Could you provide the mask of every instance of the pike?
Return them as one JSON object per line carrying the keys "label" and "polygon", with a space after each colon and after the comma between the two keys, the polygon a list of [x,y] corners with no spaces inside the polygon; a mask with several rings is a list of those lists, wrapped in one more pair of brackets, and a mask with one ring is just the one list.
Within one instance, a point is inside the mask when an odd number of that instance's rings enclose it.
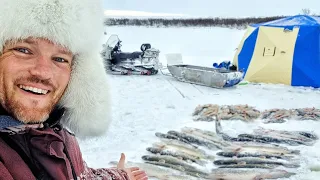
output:
{"label": "pike", "polygon": [[[148,177],[150,177],[162,180],[187,180],[185,179],[192,180],[198,180],[198,176],[195,174],[189,173],[191,174],[195,176],[195,177],[189,176],[191,175],[186,175],[186,173],[182,174],[181,169],[177,168],[177,169],[164,166],[160,166],[155,163],[154,165],[152,162],[148,163],[134,162],[129,161],[125,163],[127,167],[138,167],[142,169],[147,173]],[[116,161],[112,161],[108,164],[115,166],[119,163]]]}
{"label": "pike", "polygon": [[274,169],[276,166],[268,164],[232,164],[230,165],[224,165],[217,167],[220,168],[237,168],[242,169],[240,168],[251,169]]}
{"label": "pike", "polygon": [[301,166],[298,164],[290,163],[274,160],[260,158],[252,157],[246,157],[244,158],[235,158],[231,159],[215,160],[213,163],[216,165],[224,165],[241,164],[267,164],[283,166],[289,168],[297,168]]}
{"label": "pike", "polygon": [[220,168],[216,169],[213,169],[211,174],[209,175],[209,179],[214,180],[254,180],[271,179],[288,178],[294,175],[296,174],[294,173],[283,170],[279,170],[275,169],[271,170],[265,169],[245,170],[241,169],[230,169],[226,168],[218,169]]}
{"label": "pike", "polygon": [[204,130],[196,128],[187,127],[183,127],[181,130],[181,132],[188,134],[191,134],[197,137],[202,138],[206,140],[210,141],[221,146],[220,149],[224,148],[222,147],[230,146],[230,143],[229,143],[225,141],[215,133],[211,131]]}
{"label": "pike", "polygon": [[[133,162],[129,161],[125,163],[127,167],[138,167],[142,169],[147,173],[148,177],[152,177],[163,180],[169,180],[168,178],[168,174],[175,175],[180,176],[178,175],[182,173],[181,172],[177,170],[175,170],[171,168],[160,167],[156,165],[143,163],[139,162]],[[117,166],[118,162],[116,161],[110,161],[109,164],[115,166]]]}
{"label": "pike", "polygon": [[194,148],[189,146],[185,146],[185,144],[182,144],[178,141],[171,141],[171,140],[167,142],[157,142],[153,143],[153,147],[162,149],[163,150],[168,150],[176,152],[180,152],[188,155],[197,159],[213,159],[216,157],[207,154],[204,150],[196,148]]}
{"label": "pike", "polygon": [[268,136],[257,135],[251,134],[239,134],[238,137],[235,138],[228,135],[222,132],[222,129],[221,124],[219,119],[217,119],[216,122],[216,131],[223,139],[227,141],[238,142],[257,142],[265,144],[271,143],[286,144],[293,146],[303,145],[307,145],[309,146],[313,144],[313,143],[306,142],[295,140],[284,138]]}
{"label": "pike", "polygon": [[199,180],[199,177],[194,177],[190,175],[171,175],[167,174],[169,175],[165,175],[159,180]]}
{"label": "pike", "polygon": [[263,135],[273,135],[282,137],[286,138],[295,139],[303,141],[309,141],[318,140],[318,136],[314,133],[313,132],[301,131],[294,131],[276,130],[262,128],[261,128],[254,130],[255,135],[256,134]]}
{"label": "pike", "polygon": [[313,143],[306,142],[298,140],[296,140],[285,138],[269,136],[262,135],[244,134],[239,134],[238,137],[240,138],[244,138],[251,139],[253,141],[257,141],[255,140],[271,143],[285,144],[293,146],[304,145],[311,146]]}
{"label": "pike", "polygon": [[141,158],[146,161],[152,161],[163,162],[169,164],[180,166],[188,169],[192,169],[195,168],[195,167],[182,160],[171,156],[165,155],[143,155]]}
{"label": "pike", "polygon": [[186,175],[188,175],[198,178],[202,178],[206,179],[206,178],[209,174],[196,169],[187,169],[184,167],[171,164],[163,162],[159,161],[161,162],[153,161],[145,161],[146,164],[150,164],[163,167],[170,168],[174,170],[177,170]]}
{"label": "pike", "polygon": [[283,140],[290,140],[295,141],[299,144],[313,145],[315,142],[315,141],[309,138],[307,138],[298,134],[295,135],[283,134],[272,132],[268,132],[266,133],[262,131],[258,133],[254,133],[257,135],[259,135],[267,137],[275,138]]}
{"label": "pike", "polygon": [[241,153],[263,153],[277,155],[281,156],[290,154],[299,155],[301,151],[297,150],[293,150],[289,149],[286,147],[274,145],[268,144],[259,144],[248,142],[244,143],[234,143],[241,147],[234,149],[234,152]]}
{"label": "pike", "polygon": [[204,161],[199,159],[199,158],[185,154],[182,152],[177,152],[170,150],[164,150],[160,148],[149,147],[145,149],[153,154],[166,155],[171,156],[188,162],[189,161],[196,163],[202,166],[207,163]]}
{"label": "pike", "polygon": [[187,143],[179,140],[171,139],[161,139],[162,142],[169,145],[173,145],[178,146],[182,148],[186,148],[191,149],[199,150],[198,146],[191,144],[188,142]]}
{"label": "pike", "polygon": [[186,140],[173,135],[161,133],[160,132],[156,132],[155,135],[156,136],[162,139],[173,139],[181,141],[185,143],[190,143]]}
{"label": "pike", "polygon": [[179,132],[172,130],[167,132],[169,133],[167,134],[171,134],[177,136],[186,140],[190,142],[188,143],[193,143],[198,145],[207,147],[208,149],[213,150],[222,149],[221,145],[219,145],[219,144],[208,141],[202,138],[197,137],[192,135],[188,135],[188,134],[181,132]]}
{"label": "pike", "polygon": [[178,170],[187,174],[190,175],[197,177],[204,177],[209,175],[207,173],[200,170],[195,167],[184,162],[176,158],[168,156],[160,155],[145,155],[141,157],[145,162],[146,163],[161,166],[171,168],[177,170]]}
{"label": "pike", "polygon": [[283,159],[288,160],[293,158],[295,156],[283,155],[279,155],[271,153],[263,152],[246,152],[240,153],[242,152],[228,151],[221,151],[223,152],[219,152],[215,153],[219,156],[226,157],[235,157],[239,158],[248,157],[261,157],[269,159]]}

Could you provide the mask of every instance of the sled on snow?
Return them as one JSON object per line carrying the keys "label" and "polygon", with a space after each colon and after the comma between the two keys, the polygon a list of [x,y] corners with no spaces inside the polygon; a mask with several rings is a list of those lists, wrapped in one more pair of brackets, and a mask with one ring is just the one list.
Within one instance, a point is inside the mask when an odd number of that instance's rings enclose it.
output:
{"label": "sled on snow", "polygon": [[215,88],[222,88],[231,87],[236,85],[240,83],[243,79],[243,72],[235,70],[231,70],[223,68],[215,68],[185,64],[183,64],[182,58],[181,54],[166,54],[167,64],[167,68],[171,75],[173,77],[179,81],[194,84]]}

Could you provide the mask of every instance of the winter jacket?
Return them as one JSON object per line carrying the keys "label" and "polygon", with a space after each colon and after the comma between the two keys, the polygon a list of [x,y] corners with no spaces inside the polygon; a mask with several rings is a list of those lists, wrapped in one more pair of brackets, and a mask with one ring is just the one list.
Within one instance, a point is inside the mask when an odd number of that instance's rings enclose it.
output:
{"label": "winter jacket", "polygon": [[108,168],[94,169],[88,167],[82,158],[79,145],[74,135],[65,129],[60,125],[59,120],[64,110],[56,110],[51,114],[49,119],[43,124],[29,125],[24,124],[16,126],[3,127],[3,124],[12,124],[12,121],[19,122],[9,117],[11,116],[0,107],[0,125],[0,180],[48,180],[52,179],[57,180],[84,179],[121,180],[127,180],[129,179],[125,171],[114,168]]}

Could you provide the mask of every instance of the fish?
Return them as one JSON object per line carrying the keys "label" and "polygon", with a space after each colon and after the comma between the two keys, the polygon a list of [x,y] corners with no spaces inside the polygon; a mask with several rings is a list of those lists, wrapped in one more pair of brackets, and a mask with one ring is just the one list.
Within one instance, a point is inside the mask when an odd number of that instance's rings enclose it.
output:
{"label": "fish", "polygon": [[254,180],[271,179],[288,178],[295,175],[297,174],[283,170],[273,169],[260,169],[248,170],[229,168],[216,168],[218,169],[213,169],[209,176],[209,179],[214,180]]}
{"label": "fish", "polygon": [[171,145],[175,145],[178,146],[182,148],[197,149],[199,149],[199,147],[195,145],[190,143],[191,142],[186,142],[174,139],[167,139],[163,138],[165,139],[161,139],[160,138],[161,142]]}
{"label": "fish", "polygon": [[260,180],[267,179],[273,179],[286,178],[290,178],[292,176],[296,175],[296,173],[290,172],[283,170],[273,170],[267,173],[263,173],[261,174],[257,177],[255,178]]}
{"label": "fish", "polygon": [[264,122],[267,123],[283,123],[290,119],[294,115],[294,111],[285,109],[271,109],[263,112],[261,116],[262,116],[262,119],[268,119]]}
{"label": "fish", "polygon": [[159,180],[199,180],[204,179],[204,178],[189,176],[191,175],[169,175],[169,174],[164,176]]}
{"label": "fish", "polygon": [[239,148],[232,150],[238,153],[263,153],[277,155],[283,156],[284,155],[298,155],[300,154],[300,150],[293,150],[279,145],[265,144],[261,144],[253,142],[238,142],[234,144],[239,146],[237,147]]}
{"label": "fish", "polygon": [[289,168],[296,168],[300,167],[300,165],[296,163],[290,163],[282,161],[274,160],[263,158],[250,157],[247,157],[243,158],[230,158],[226,159],[216,160],[213,162],[215,165],[223,165],[240,164],[269,164],[283,166]]}
{"label": "fish", "polygon": [[196,167],[183,163],[175,162],[178,161],[172,158],[164,157],[163,155],[159,156],[153,156],[145,155],[141,157],[145,160],[145,163],[169,168],[180,171],[188,175],[190,175],[196,177],[203,177],[203,178],[208,176],[208,173],[198,169]]}
{"label": "fish", "polygon": [[297,112],[297,118],[301,120],[319,120],[320,116],[320,109],[312,108],[302,108],[298,109],[294,109],[295,112]]}
{"label": "fish", "polygon": [[213,117],[214,118],[217,113],[218,115],[219,109],[219,105],[207,104],[206,105],[198,106],[197,106],[192,115],[194,116],[193,120],[196,121],[208,121],[206,122],[214,121]]}
{"label": "fish", "polygon": [[268,135],[273,134],[282,137],[288,138],[295,139],[303,141],[310,141],[317,140],[319,139],[318,135],[313,132],[303,131],[294,131],[278,130],[266,129],[261,127],[255,130],[254,131],[255,134],[258,134],[262,135],[266,134]]}
{"label": "fish", "polygon": [[308,142],[310,144],[314,144],[315,140],[315,139],[310,138],[299,133],[307,134],[313,137],[317,136],[315,135],[310,135],[312,134],[307,132],[305,133],[301,132],[303,131],[289,131],[279,130],[265,129],[260,127],[259,129],[254,130],[254,134],[265,136],[276,137],[285,139],[289,139],[294,140],[300,142],[300,141],[304,142]]}
{"label": "fish", "polygon": [[199,171],[201,170],[191,169],[192,170],[183,167],[181,166],[174,165],[162,162],[152,161],[148,161],[144,162],[147,164],[151,164],[163,167],[170,168],[174,170],[177,170],[184,174],[182,175],[187,175],[195,177],[199,179],[200,178],[207,179],[207,178],[209,174],[205,172]]}
{"label": "fish", "polygon": [[143,155],[141,158],[146,161],[157,161],[166,163],[175,165],[184,167],[185,168],[191,169],[195,168],[195,167],[184,161],[175,157],[170,156],[166,155]]}
{"label": "fish", "polygon": [[220,146],[219,148],[222,149],[225,147],[232,145],[230,143],[225,141],[219,136],[214,132],[212,131],[204,130],[196,128],[187,127],[183,127],[182,129],[181,127],[181,132],[188,134],[191,134],[197,137],[202,138],[206,140],[211,141],[216,144]]}
{"label": "fish", "polygon": [[[144,170],[150,179],[151,178],[155,178],[161,180],[187,180],[185,179],[192,180],[199,180],[199,178],[195,175],[197,174],[192,174],[197,177],[195,177],[188,175],[186,175],[186,173],[176,169],[158,165],[150,163],[136,162],[129,161],[124,165],[127,167],[139,167],[139,168]],[[110,161],[110,165],[116,166],[119,163],[116,161]]]}
{"label": "fish", "polygon": [[191,156],[187,154],[185,154],[181,151],[180,151],[164,150],[160,148],[151,147],[147,147],[146,150],[152,153],[162,155],[167,155],[172,156],[177,158],[188,162],[192,162],[198,164],[202,166],[206,164],[207,162],[203,160],[201,160],[197,157]]}
{"label": "fish", "polygon": [[217,114],[218,113],[220,108],[219,105],[215,104],[207,104],[200,106],[200,105],[196,107],[192,115],[194,116],[198,115],[202,115],[209,116],[213,114]]}
{"label": "fish", "polygon": [[232,164],[230,165],[224,165],[217,167],[220,168],[238,168],[253,169],[274,169],[276,166],[268,164]]}
{"label": "fish", "polygon": [[168,134],[160,133],[161,132],[156,132],[155,135],[156,136],[162,139],[173,139],[181,141],[185,143],[190,143],[188,141],[182,138],[180,138],[176,136]]}
{"label": "fish", "polygon": [[246,152],[240,153],[242,152],[228,151],[220,151],[222,152],[217,152],[216,155],[224,157],[235,157],[239,158],[248,157],[261,157],[269,159],[280,159],[289,160],[294,158],[294,156],[286,155],[280,155],[264,152]]}
{"label": "fish", "polygon": [[[168,178],[168,174],[172,175],[173,176],[180,176],[180,174],[183,178],[185,176],[181,175],[181,172],[172,168],[160,167],[156,165],[140,162],[135,162],[129,161],[125,163],[126,168],[127,167],[139,167],[139,168],[144,170],[150,179],[151,178],[155,178],[163,180],[169,180]],[[109,164],[115,166],[119,163],[116,161],[110,161]]]}
{"label": "fish", "polygon": [[261,135],[247,134],[239,134],[238,137],[241,138],[247,138],[252,140],[253,141],[260,140],[258,141],[263,141],[271,143],[286,144],[292,146],[306,145],[309,146],[313,145],[313,143],[297,140],[295,140],[287,138],[277,137],[265,135]]}
{"label": "fish", "polygon": [[217,119],[216,122],[216,131],[223,139],[227,141],[238,142],[256,142],[266,144],[270,143],[285,144],[293,146],[306,145],[311,146],[313,143],[297,140],[290,139],[286,138],[277,137],[260,135],[252,134],[240,134],[235,138],[236,137],[231,137],[228,135],[222,132],[222,128],[221,125],[220,120]]}
{"label": "fish", "polygon": [[154,142],[152,145],[153,147],[162,149],[163,150],[169,150],[175,152],[180,152],[188,155],[197,159],[215,159],[215,157],[207,154],[204,150],[196,148],[193,148],[180,143],[179,141],[168,141],[166,142]]}
{"label": "fish", "polygon": [[229,105],[223,108],[227,111],[229,111],[227,112],[233,116],[230,119],[230,120],[235,119],[246,121],[255,119],[259,117],[260,115],[260,111],[257,110],[250,106],[246,105]]}
{"label": "fish", "polygon": [[185,133],[172,130],[171,130],[166,133],[171,134],[180,137],[188,141],[191,143],[206,147],[211,150],[216,150],[221,149],[221,146],[218,144],[211,141],[211,142],[202,138],[201,138],[191,135]]}

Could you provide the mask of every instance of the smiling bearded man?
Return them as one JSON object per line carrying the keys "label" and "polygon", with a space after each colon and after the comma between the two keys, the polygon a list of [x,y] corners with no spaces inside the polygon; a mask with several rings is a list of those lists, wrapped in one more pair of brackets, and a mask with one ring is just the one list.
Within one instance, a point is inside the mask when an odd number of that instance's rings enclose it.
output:
{"label": "smiling bearded man", "polygon": [[55,179],[59,180],[80,179],[148,180],[145,172],[137,167],[125,168],[125,157],[122,153],[118,166],[113,168],[103,168],[95,169],[87,167],[82,157],[76,137],[88,137],[101,135],[106,132],[110,123],[109,99],[107,79],[103,61],[100,56],[101,40],[104,32],[102,2],[97,0],[0,0],[0,46],[0,174],[0,179],[11,180],[15,179],[32,180],[36,179],[40,180]]}
{"label": "smiling bearded man", "polygon": [[1,76],[0,81],[0,101],[3,108],[4,108],[16,118],[25,123],[36,123],[43,122],[48,118],[51,111],[61,98],[66,88],[70,78],[72,59],[73,61],[73,55],[64,48],[55,45],[48,40],[27,38],[26,40],[13,43],[7,43],[4,48],[2,57],[0,63],[0,72]]}

